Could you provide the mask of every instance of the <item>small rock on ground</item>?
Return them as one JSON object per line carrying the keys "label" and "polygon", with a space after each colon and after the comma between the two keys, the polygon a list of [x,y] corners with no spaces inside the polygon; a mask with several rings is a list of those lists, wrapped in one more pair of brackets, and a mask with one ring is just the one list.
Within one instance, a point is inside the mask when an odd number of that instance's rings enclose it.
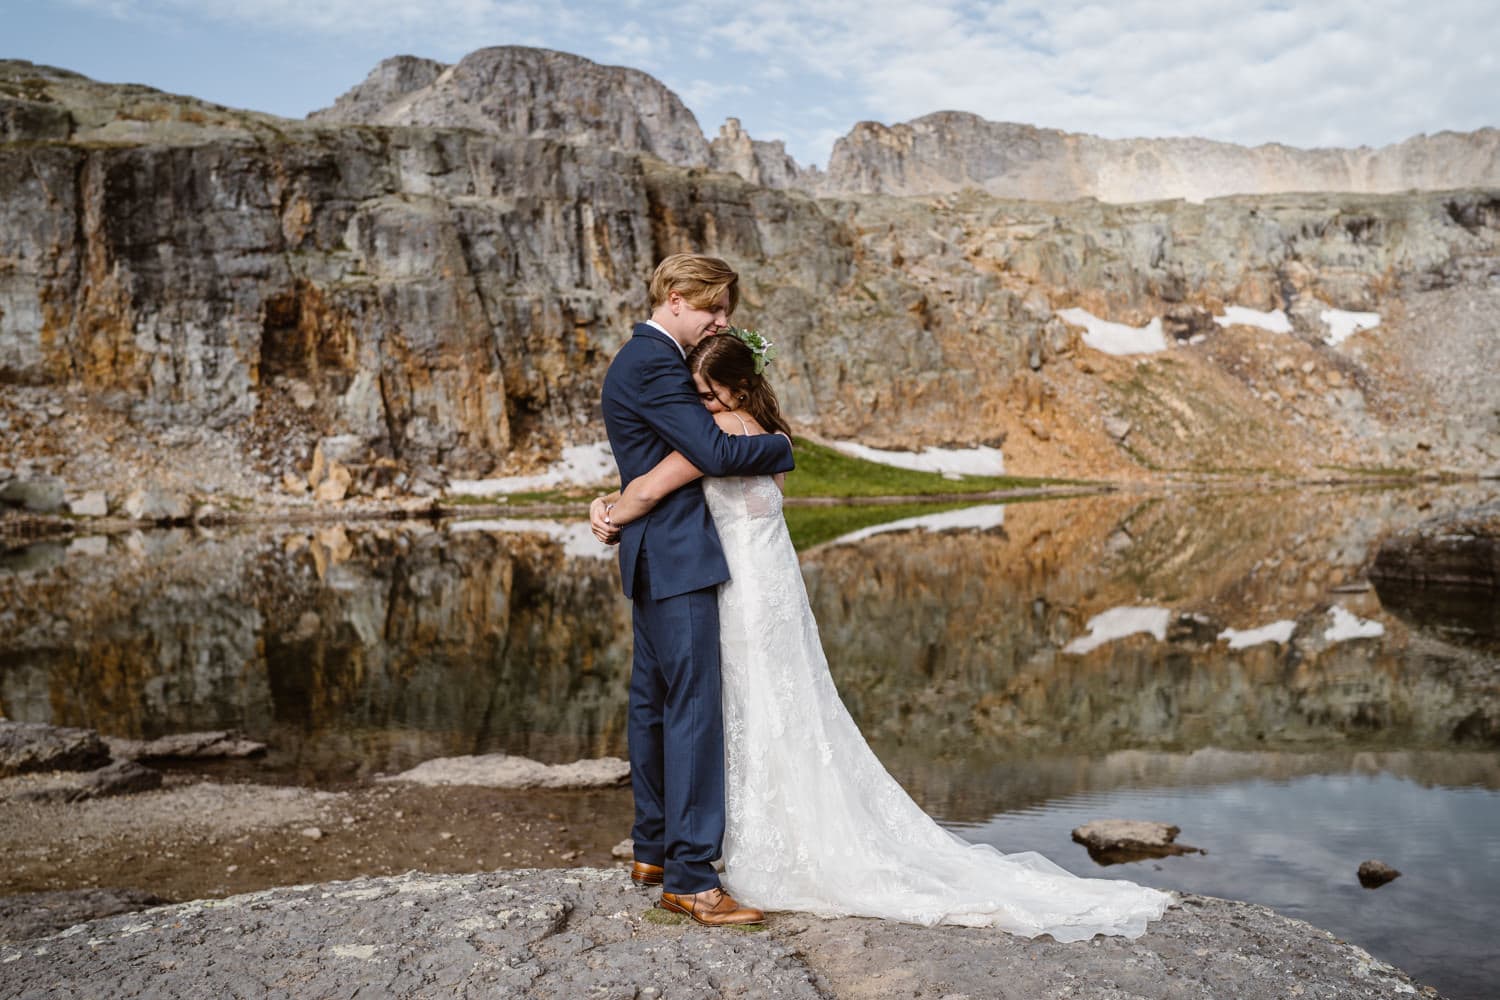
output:
{"label": "small rock on ground", "polygon": [[0,486],[0,505],[15,506],[34,513],[51,513],[61,510],[65,501],[65,483],[54,477],[43,477],[36,479],[14,479]]}
{"label": "small rock on ground", "polygon": [[127,496],[121,505],[122,511],[131,518],[137,520],[158,522],[183,521],[189,518],[192,510],[191,501],[185,496],[156,488],[137,488]]}
{"label": "small rock on ground", "polygon": [[0,801],[10,797],[20,801],[76,803],[92,799],[133,794],[158,789],[163,785],[163,774],[130,760],[116,760],[101,768],[87,772],[54,772],[49,775],[31,775],[32,780],[0,782]]}
{"label": "small rock on ground", "polygon": [[106,495],[101,491],[90,491],[69,504],[69,511],[76,516],[89,517],[105,517],[108,513],[108,505]]}
{"label": "small rock on ground", "polygon": [[113,756],[121,759],[142,760],[236,758],[254,756],[265,752],[267,748],[264,743],[249,740],[232,731],[209,731],[168,735],[152,740],[133,740],[111,737],[104,737]]}
{"label": "small rock on ground", "polygon": [[497,788],[582,788],[609,787],[622,784],[629,779],[629,763],[618,758],[608,757],[578,761],[562,765],[546,765],[524,757],[500,754],[433,759],[400,774],[378,779],[384,781],[409,782],[428,785],[476,785]]}
{"label": "small rock on ground", "polygon": [[28,723],[0,720],[0,777],[37,772],[61,770],[88,770],[106,765],[110,757],[108,748],[93,730],[57,727],[39,723]]}

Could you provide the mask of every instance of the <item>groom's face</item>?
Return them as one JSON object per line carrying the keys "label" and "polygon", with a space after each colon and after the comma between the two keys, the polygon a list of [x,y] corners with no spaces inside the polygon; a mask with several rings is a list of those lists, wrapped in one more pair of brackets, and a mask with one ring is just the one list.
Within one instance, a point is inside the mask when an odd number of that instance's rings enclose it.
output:
{"label": "groom's face", "polygon": [[730,294],[727,290],[706,307],[694,306],[678,293],[672,293],[674,300],[671,304],[679,308],[674,317],[680,325],[676,336],[686,349],[691,349],[706,337],[717,333],[729,325]]}

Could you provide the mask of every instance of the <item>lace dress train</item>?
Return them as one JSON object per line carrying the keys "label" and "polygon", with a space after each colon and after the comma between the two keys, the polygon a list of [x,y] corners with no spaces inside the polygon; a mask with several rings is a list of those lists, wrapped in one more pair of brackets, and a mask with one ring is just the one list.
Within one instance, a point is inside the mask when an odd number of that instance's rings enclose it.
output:
{"label": "lace dress train", "polygon": [[727,831],[724,845],[725,885],[740,900],[763,909],[877,917],[930,925],[940,923],[996,927],[1024,936],[1049,934],[1059,941],[1083,940],[1098,934],[1138,936],[1170,905],[1170,894],[1124,881],[1076,877],[1035,852],[1004,854],[987,845],[970,844],[938,826],[903,790],[870,749],[834,687],[782,512],[780,491],[770,477],[706,479],[703,487],[733,575],[719,596],[727,775]]}

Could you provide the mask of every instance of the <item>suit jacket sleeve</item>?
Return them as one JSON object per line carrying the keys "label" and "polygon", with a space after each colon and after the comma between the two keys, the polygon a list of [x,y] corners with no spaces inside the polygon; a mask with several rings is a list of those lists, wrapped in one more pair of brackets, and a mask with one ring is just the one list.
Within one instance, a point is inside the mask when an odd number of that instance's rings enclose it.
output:
{"label": "suit jacket sleeve", "polygon": [[792,470],[794,466],[790,443],[780,435],[737,436],[723,433],[697,396],[693,383],[678,359],[664,356],[651,358],[643,368],[640,386],[641,415],[663,439],[706,475],[714,477],[771,474]]}

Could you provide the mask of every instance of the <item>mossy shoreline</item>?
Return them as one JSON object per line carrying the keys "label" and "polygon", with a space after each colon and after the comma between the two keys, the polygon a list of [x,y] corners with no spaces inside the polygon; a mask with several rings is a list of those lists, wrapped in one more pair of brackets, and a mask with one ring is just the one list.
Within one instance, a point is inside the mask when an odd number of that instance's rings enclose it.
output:
{"label": "mossy shoreline", "polygon": [[[905,469],[849,456],[815,440],[795,438],[797,469],[786,480],[786,514],[794,540],[801,549],[871,525],[984,503],[1054,499],[1127,489],[1285,489],[1302,485],[1378,487],[1398,487],[1452,478],[1434,474],[1422,475],[1406,470],[1336,470],[1336,474],[1314,479],[1267,479],[1263,477],[1181,474],[1158,480],[1125,483],[1043,477],[951,475]],[[335,503],[315,503],[302,497],[269,503],[220,495],[195,508],[194,516],[173,521],[138,521],[119,515],[94,518],[62,514],[46,515],[0,509],[0,548],[23,547],[30,543],[82,534],[114,534],[149,527],[211,527],[273,523],[299,524],[365,521],[496,517],[558,519],[584,518],[589,500],[613,487],[607,482],[489,496],[454,493],[434,497],[352,498]]]}

